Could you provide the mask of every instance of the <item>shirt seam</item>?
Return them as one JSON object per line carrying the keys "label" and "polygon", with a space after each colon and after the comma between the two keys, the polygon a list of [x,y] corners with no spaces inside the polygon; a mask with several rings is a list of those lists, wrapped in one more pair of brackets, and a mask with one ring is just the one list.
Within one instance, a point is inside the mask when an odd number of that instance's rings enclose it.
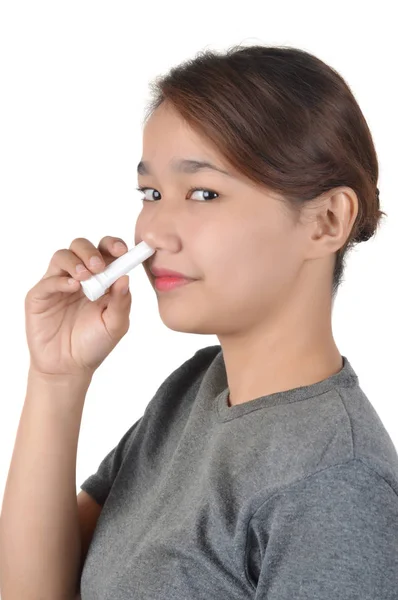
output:
{"label": "shirt seam", "polygon": [[386,483],[389,489],[393,492],[394,496],[398,499],[398,495],[387,480],[375,469],[367,464],[363,459],[355,457],[352,459],[326,467],[303,477],[291,483],[287,486],[272,493],[258,506],[249,519],[246,528],[246,536],[244,558],[244,571],[247,580],[252,589],[256,590],[256,588],[252,582],[247,569],[248,563],[248,552],[249,548],[248,539],[248,532],[252,520],[256,518],[256,513],[270,500],[275,496],[287,492],[291,492],[293,487],[314,476],[325,471],[338,467],[347,465],[353,462],[360,462],[367,471],[381,479]]}
{"label": "shirt seam", "polygon": [[398,495],[397,493],[386,478],[374,467],[365,462],[362,457],[358,457],[355,453],[354,434],[351,417],[347,409],[346,403],[343,397],[338,388],[336,388],[341,400],[350,423],[352,442],[352,450],[354,459],[360,461],[365,468],[372,473],[375,474],[384,481],[398,499]]}
{"label": "shirt seam", "polygon": [[346,404],[340,391],[338,387],[335,387],[336,391],[338,395],[343,406],[345,412],[348,418],[349,423],[351,432],[352,450],[352,452],[354,459],[356,458],[354,440],[354,435],[351,416],[350,415],[347,409]]}
{"label": "shirt seam", "polygon": [[[221,414],[220,409],[220,399],[218,396],[216,406],[217,404],[217,412],[220,421],[224,422],[245,416],[245,415],[258,410],[268,409],[276,407],[280,404],[277,403],[270,406],[261,406],[250,409],[239,415],[230,416]],[[333,385],[320,394],[316,392],[313,395],[307,396],[304,398],[296,399],[292,399],[286,402],[284,402],[279,406],[286,406],[292,403],[300,402],[311,399],[315,397],[320,397],[332,391],[337,391],[340,397],[339,390],[340,387],[351,389],[353,386],[349,384],[345,385],[340,384],[337,386]],[[349,376],[351,380],[357,381],[357,376]]]}

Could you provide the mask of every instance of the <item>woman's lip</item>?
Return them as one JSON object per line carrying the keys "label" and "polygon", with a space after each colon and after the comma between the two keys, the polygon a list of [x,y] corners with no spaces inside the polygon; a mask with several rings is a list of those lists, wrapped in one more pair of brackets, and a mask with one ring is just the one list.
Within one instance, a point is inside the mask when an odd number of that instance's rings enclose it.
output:
{"label": "woman's lip", "polygon": [[176,277],[186,279],[193,279],[181,273],[166,269],[165,269],[153,267],[150,269],[152,273],[155,277]]}
{"label": "woman's lip", "polygon": [[193,282],[194,280],[188,278],[180,277],[173,277],[170,276],[166,277],[155,277],[155,281],[154,284],[156,288],[160,291],[167,291]]}

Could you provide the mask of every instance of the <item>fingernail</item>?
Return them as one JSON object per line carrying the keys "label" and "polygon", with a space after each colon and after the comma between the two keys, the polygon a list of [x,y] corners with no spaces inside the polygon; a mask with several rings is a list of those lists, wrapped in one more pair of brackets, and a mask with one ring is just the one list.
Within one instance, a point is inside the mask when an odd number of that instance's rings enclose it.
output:
{"label": "fingernail", "polygon": [[126,245],[121,242],[116,242],[113,247],[115,251],[121,251],[126,249]]}
{"label": "fingernail", "polygon": [[90,267],[97,267],[103,264],[100,258],[96,256],[92,257],[91,256],[89,263]]}

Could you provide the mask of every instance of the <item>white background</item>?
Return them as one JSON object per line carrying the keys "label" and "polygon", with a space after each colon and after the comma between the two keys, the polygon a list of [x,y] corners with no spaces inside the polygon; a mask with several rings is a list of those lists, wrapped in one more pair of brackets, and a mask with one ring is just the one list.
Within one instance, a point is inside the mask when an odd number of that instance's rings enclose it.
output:
{"label": "white background", "polygon": [[[132,247],[136,220],[141,206],[135,171],[142,152],[142,122],[149,95],[149,81],[206,47],[220,50],[239,43],[295,46],[311,52],[339,71],[353,91],[372,132],[380,164],[379,186],[381,206],[388,214],[376,238],[358,246],[349,258],[344,281],[334,307],[333,330],[340,352],[349,358],[363,388],[398,448],[397,361],[396,271],[398,226],[396,182],[396,141],[398,137],[396,113],[397,65],[393,3],[335,2],[331,3],[305,2],[187,2],[17,1],[2,2],[0,17],[0,124],[1,276],[0,313],[1,317],[0,490],[2,498],[25,394],[29,355],[25,337],[24,304],[25,294],[43,275],[55,250],[68,247],[75,237],[85,237],[97,244],[104,235],[120,236]],[[154,292],[141,266],[129,273],[132,296],[131,323],[129,332],[96,372],[87,396],[79,438],[76,486],[97,469],[99,463],[130,426],[138,419],[164,379],[199,348],[219,343],[217,337],[185,334],[169,330],[160,319]]]}

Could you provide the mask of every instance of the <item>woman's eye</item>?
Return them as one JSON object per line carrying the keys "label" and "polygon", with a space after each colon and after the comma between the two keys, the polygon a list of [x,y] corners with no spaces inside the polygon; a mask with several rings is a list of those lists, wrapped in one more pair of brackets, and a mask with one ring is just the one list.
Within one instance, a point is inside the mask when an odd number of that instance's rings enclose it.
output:
{"label": "woman's eye", "polygon": [[[194,192],[203,192],[204,196],[201,200],[205,202],[216,198],[208,197],[212,195],[218,196],[217,192],[208,189],[196,188],[192,188],[188,191],[188,195]],[[147,196],[142,198],[143,201],[152,202],[159,199],[160,194],[156,189],[147,187],[136,187],[137,191],[144,193],[144,195],[148,192],[154,192],[154,194],[157,194],[157,197],[148,198]]]}

